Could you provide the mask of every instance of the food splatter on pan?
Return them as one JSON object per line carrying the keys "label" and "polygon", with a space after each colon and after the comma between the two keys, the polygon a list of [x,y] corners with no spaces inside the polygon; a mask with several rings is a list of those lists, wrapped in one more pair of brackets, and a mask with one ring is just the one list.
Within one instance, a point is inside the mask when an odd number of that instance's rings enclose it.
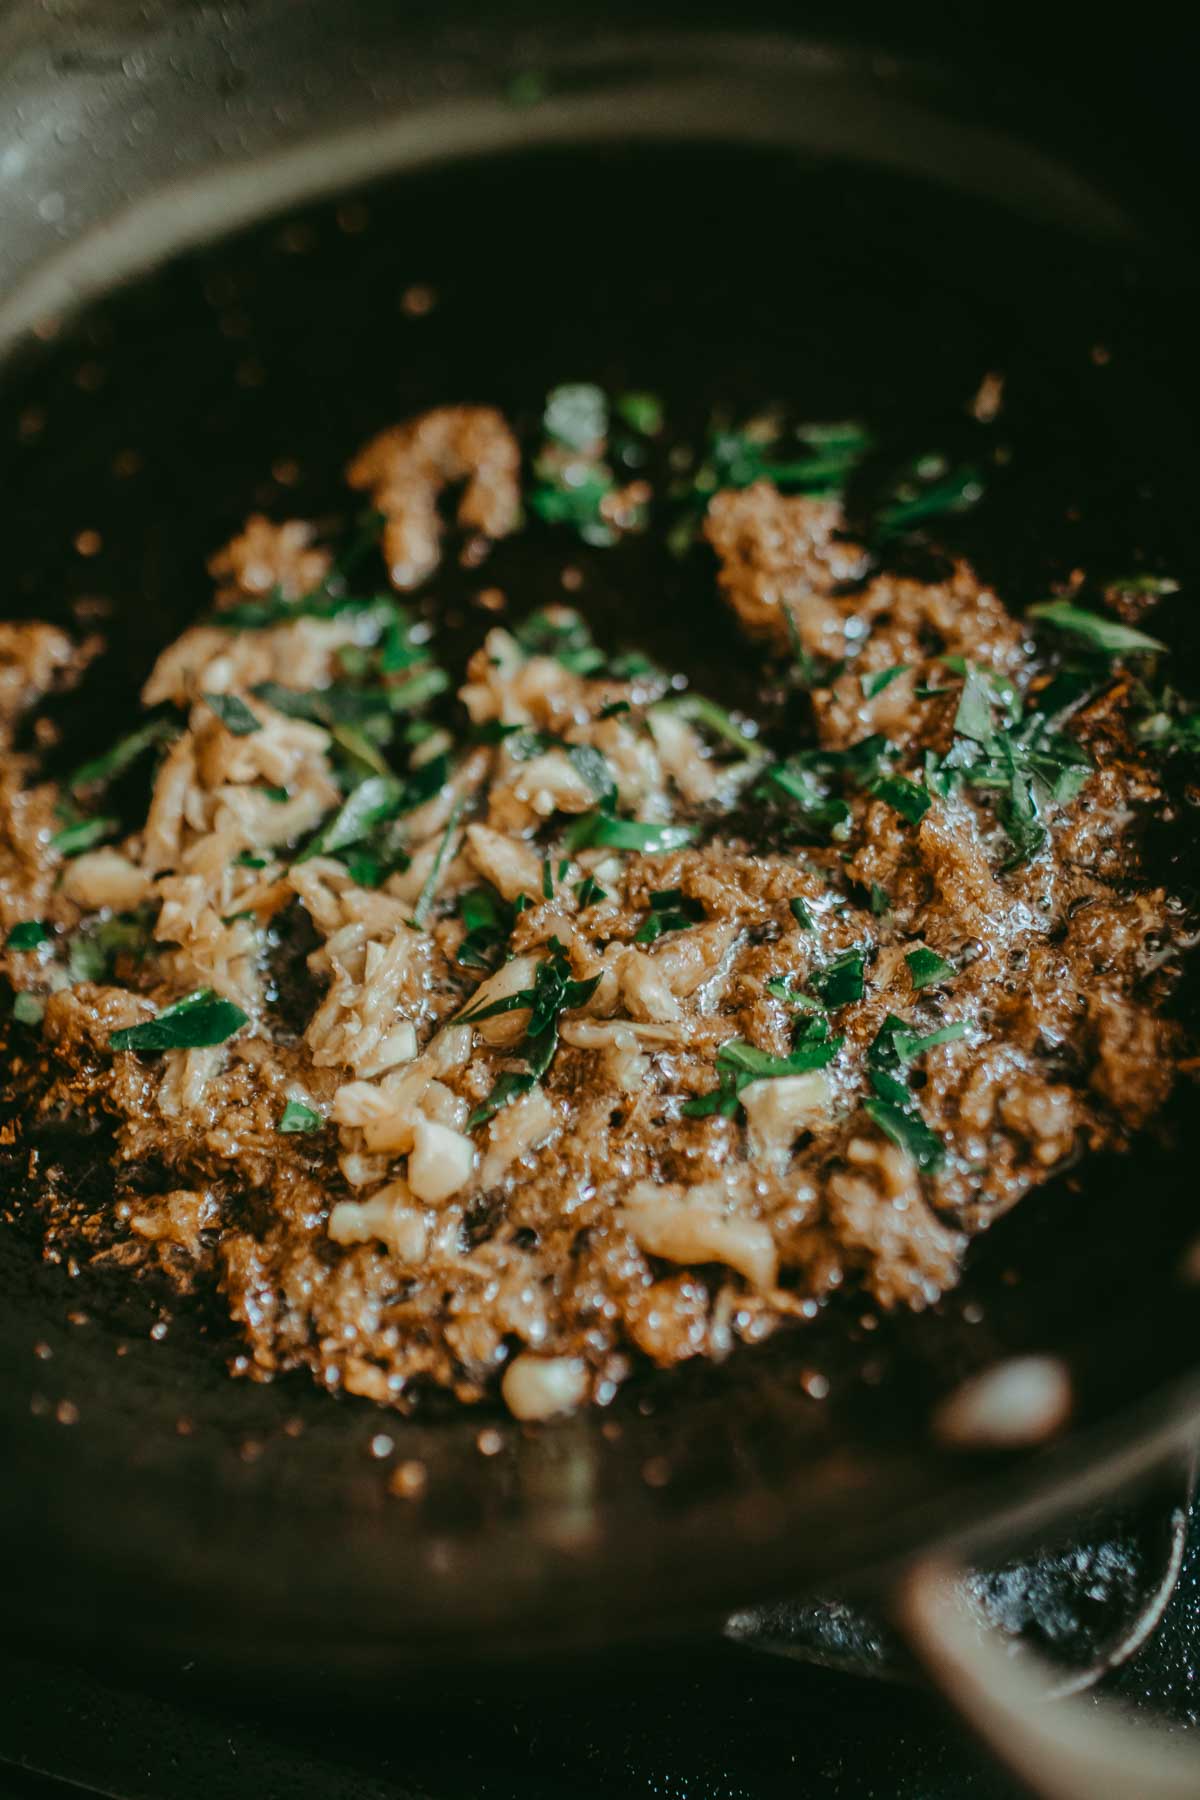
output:
{"label": "food splatter on pan", "polygon": [[[668,484],[650,478],[667,424],[658,398],[574,384],[553,391],[528,456],[498,411],[446,406],[383,432],[353,457],[347,479],[367,508],[339,535],[256,515],[212,561],[213,607],[160,655],[143,689],[144,717],[105,753],[57,781],[43,778],[37,751],[6,754],[0,797],[0,918],[15,1027],[9,1078],[26,1122],[90,1121],[115,1173],[112,1203],[86,1215],[43,1193],[48,1242],[82,1245],[97,1262],[218,1289],[257,1376],[304,1366],[324,1385],[403,1407],[429,1381],[475,1401],[496,1388],[519,1418],[543,1418],[612,1396],[637,1363],[723,1357],[856,1286],[884,1307],[925,1308],[956,1283],[970,1238],[1085,1150],[1124,1146],[1165,1104],[1181,1047],[1165,1009],[1186,929],[1182,904],[1139,873],[1139,837],[1161,799],[1159,768],[1196,742],[1196,717],[1171,687],[1150,614],[1173,583],[1144,573],[1094,588],[1085,575],[1019,614],[954,557],[922,579],[893,565],[889,547],[981,498],[977,471],[919,457],[863,520],[848,515],[842,491],[871,445],[865,427],[762,417],[672,452]],[[658,531],[675,554],[711,555],[712,578],[762,663],[762,708],[731,713],[633,643],[596,641],[587,618],[564,604],[531,612],[485,580],[489,544],[518,530],[576,532],[592,547]],[[44,696],[75,681],[98,645],[36,621],[0,627],[0,704],[8,742]],[[452,553],[481,572],[480,642],[457,685],[410,601]],[[140,769],[148,798],[132,830],[108,796]]]}

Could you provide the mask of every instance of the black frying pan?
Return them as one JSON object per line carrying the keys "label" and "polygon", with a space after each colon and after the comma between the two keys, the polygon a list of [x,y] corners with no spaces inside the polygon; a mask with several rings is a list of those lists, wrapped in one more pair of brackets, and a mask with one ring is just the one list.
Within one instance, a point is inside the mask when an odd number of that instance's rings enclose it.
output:
{"label": "black frying pan", "polygon": [[[701,423],[714,398],[743,407],[794,392],[815,417],[862,414],[879,428],[885,460],[922,447],[981,448],[962,406],[985,369],[1006,371],[1005,463],[993,465],[987,504],[950,534],[1010,596],[1029,601],[1078,563],[1119,572],[1134,554],[1181,577],[1184,593],[1158,617],[1183,673],[1197,668],[1189,606],[1200,572],[1191,522],[1194,279],[1183,255],[1163,256],[1164,197],[1113,175],[1111,131],[1096,157],[1061,112],[1022,111],[1009,91],[859,56],[819,56],[783,42],[645,39],[585,53],[461,37],[439,52],[383,30],[378,7],[293,7],[290,37],[235,14],[228,105],[252,151],[328,126],[324,95],[353,134],[309,159],[244,165],[215,128],[215,92],[171,86],[163,41],[144,52],[150,107],[176,92],[180,151],[212,178],[97,237],[13,232],[0,314],[12,353],[1,397],[6,613],[69,617],[75,601],[111,600],[110,654],[61,713],[72,761],[110,740],[153,653],[204,601],[203,559],[250,506],[321,516],[345,507],[337,476],[348,449],[380,423],[448,398],[492,399],[529,421],[545,386],[569,376],[658,387],[684,428]],[[1163,1133],[1127,1157],[1084,1166],[1024,1204],[977,1246],[964,1287],[927,1316],[880,1319],[854,1299],[722,1367],[636,1378],[608,1411],[530,1432],[493,1413],[432,1406],[411,1421],[315,1393],[299,1378],[263,1388],[225,1374],[236,1348],[212,1307],[174,1309],[88,1271],[43,1264],[24,1194],[28,1153],[9,1144],[0,1256],[0,1562],[8,1625],[55,1642],[182,1654],[265,1677],[371,1673],[618,1642],[692,1624],[766,1592],[877,1574],[910,1553],[1009,1525],[1150,1461],[1189,1427],[1200,1404],[1200,1291],[1178,1275],[1196,1231],[1197,1109],[1184,1094]],[[599,553],[549,538],[498,548],[486,573],[532,606],[558,594],[563,560],[579,564],[601,635],[637,637],[726,700],[750,679],[700,553],[680,569],[644,546]],[[930,1410],[969,1371],[1026,1349],[1062,1357],[1078,1396],[1067,1438],[1033,1455],[963,1459],[933,1445]],[[317,205],[178,259],[38,337],[31,321],[185,239],[407,158],[358,208]],[[1149,855],[1176,889],[1195,881],[1194,815],[1181,795],[1176,823],[1153,834]],[[453,658],[480,632],[466,577],[446,576],[430,599]],[[547,71],[548,101],[518,110],[503,100],[508,77],[529,63]],[[65,191],[82,225],[111,215],[106,172]],[[77,1142],[41,1146],[85,1192],[102,1177]],[[130,153],[119,167],[126,192],[160,188],[171,169]],[[182,69],[209,54],[183,9],[167,42]],[[400,1460],[424,1464],[422,1497],[390,1498],[384,1480]],[[414,283],[435,288],[439,306],[415,318],[400,303]],[[79,532],[100,532],[101,553],[80,557]]]}

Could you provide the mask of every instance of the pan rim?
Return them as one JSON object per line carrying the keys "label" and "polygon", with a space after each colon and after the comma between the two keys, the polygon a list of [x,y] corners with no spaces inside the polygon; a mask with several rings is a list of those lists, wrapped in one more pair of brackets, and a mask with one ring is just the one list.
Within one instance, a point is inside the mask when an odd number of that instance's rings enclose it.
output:
{"label": "pan rim", "polygon": [[[0,364],[50,320],[58,324],[89,302],[187,251],[310,202],[381,179],[479,155],[616,141],[758,143],[887,168],[979,194],[1099,240],[1140,244],[1146,237],[1122,202],[1084,178],[1056,153],[931,104],[950,101],[949,74],[935,65],[778,33],[691,31],[626,33],[573,52],[550,51],[547,99],[517,110],[489,80],[342,131],[317,128],[278,148],[255,152],[206,172],[157,183],[34,266],[0,297]],[[861,131],[864,90],[874,111],[875,135]],[[839,98],[852,90],[856,103],[852,133]]]}
{"label": "pan rim", "polygon": [[[492,98],[463,101],[459,110],[445,104],[396,121],[391,145],[414,151],[414,160],[381,165],[375,127],[346,134],[338,155],[318,167],[319,141],[249,160],[241,167],[245,212],[236,219],[203,210],[230,178],[226,173],[164,188],[155,204],[166,237],[145,236],[143,202],[85,236],[45,267],[37,282],[20,284],[0,310],[0,351],[25,334],[34,321],[155,266],[164,257],[294,204],[354,184],[347,168],[365,168],[369,155],[371,173],[415,169],[496,146],[495,131],[520,150],[531,148],[530,114],[515,117],[502,101]],[[1200,1413],[1200,1375],[1184,1377],[1110,1419],[1004,1471],[1001,1482],[990,1468],[968,1491],[979,1494],[978,1511],[947,1538],[939,1531],[939,1540],[963,1548],[1017,1532],[1050,1510],[1062,1510],[1148,1468],[1182,1444]],[[746,1585],[757,1569],[779,1591],[779,1537],[746,1556],[728,1600],[753,1598]],[[711,131],[712,88],[702,82],[683,82],[678,97],[697,110],[697,124]],[[573,122],[557,140],[553,104],[536,124],[540,142],[579,141],[574,101],[563,103]],[[434,152],[423,135],[425,123],[435,113],[466,134]],[[886,1582],[897,1560],[910,1552],[897,1549],[881,1562],[863,1563],[855,1572],[856,1584]],[[714,57],[744,37],[686,35],[689,51],[702,41]],[[639,105],[658,104],[661,87],[634,85],[623,92]],[[660,110],[652,122],[659,139],[679,138],[678,123]],[[777,58],[781,41],[797,56],[795,40],[758,39],[763,57]],[[614,107],[614,90],[602,83],[594,101],[608,112]],[[183,190],[191,191],[196,211],[179,206]],[[988,1497],[1001,1485],[1007,1490],[1003,1505]],[[618,132],[607,122],[595,142]],[[1135,1412],[1140,1429],[1132,1441],[1128,1435]],[[946,1492],[937,1498],[939,1511],[950,1505]],[[277,186],[259,184],[269,169]],[[721,1602],[711,1597],[704,1600],[705,1613]],[[956,1488],[954,1505],[964,1504]]]}

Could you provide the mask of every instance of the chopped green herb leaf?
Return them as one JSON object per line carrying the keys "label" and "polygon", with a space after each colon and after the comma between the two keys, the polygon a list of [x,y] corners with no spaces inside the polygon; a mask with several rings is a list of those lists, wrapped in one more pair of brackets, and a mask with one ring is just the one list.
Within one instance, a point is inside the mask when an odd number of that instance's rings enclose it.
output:
{"label": "chopped green herb leaf", "polygon": [[378,653],[379,670],[384,675],[397,673],[429,659],[430,652],[427,645],[415,630],[413,620],[407,609],[396,606],[384,630]]}
{"label": "chopped green herb leaf", "polygon": [[[524,1072],[506,1071],[500,1075],[486,1099],[469,1114],[467,1121],[467,1129],[472,1132],[488,1121],[508,1104],[530,1092],[536,1084],[538,1076],[530,1069]],[[553,1034],[546,1034],[553,1044],[556,1040]]]}
{"label": "chopped green herb leaf", "polygon": [[945,1147],[916,1111],[908,1111],[879,1097],[870,1097],[864,1101],[864,1110],[892,1141],[910,1153],[920,1169],[934,1173],[945,1161]]}
{"label": "chopped green herb leaf", "polygon": [[925,787],[903,776],[884,776],[873,782],[870,790],[873,795],[886,803],[911,823],[919,823],[931,804],[931,796]]}
{"label": "chopped green herb leaf", "polygon": [[[792,808],[799,812],[806,827],[817,835],[843,839],[848,835],[851,813],[846,801],[830,792],[828,778],[836,777],[860,787],[883,781],[890,751],[886,738],[877,732],[842,750],[814,749],[799,752],[767,771],[757,792],[760,797],[777,799],[782,792]],[[917,804],[902,788],[894,791],[901,804]],[[897,805],[897,800],[887,793],[883,795]]]}
{"label": "chopped green herb leaf", "polygon": [[387,692],[383,687],[360,687],[338,682],[322,689],[296,690],[268,680],[251,688],[252,694],[286,716],[308,720],[331,728],[337,723],[365,725],[369,719],[376,728],[391,729]]}
{"label": "chopped green herb leaf", "polygon": [[806,761],[808,753],[802,752],[787,761],[776,765],[765,773],[759,794],[778,800],[782,797],[801,818],[806,828],[818,837],[846,837],[852,813],[846,802],[823,787]]}
{"label": "chopped green herb leaf", "polygon": [[710,439],[707,458],[696,475],[696,488],[707,494],[726,487],[743,488],[765,478],[781,490],[831,494],[839,491],[872,445],[870,435],[860,426],[847,424],[831,436],[828,428],[817,425],[798,426],[795,436],[805,447],[805,454],[788,457],[782,433],[772,421],[761,421],[739,430],[718,430]]}
{"label": "chopped green herb leaf", "polygon": [[906,1073],[909,1064],[935,1046],[963,1038],[967,1026],[960,1021],[923,1036],[914,1033],[904,1020],[890,1014],[885,1019],[868,1052],[868,1069],[875,1096],[865,1101],[865,1110],[893,1141],[909,1151],[922,1169],[934,1171],[944,1160],[944,1146],[920,1116]]}
{"label": "chopped green herb leaf", "polygon": [[450,764],[447,754],[440,753],[429,758],[413,769],[404,785],[397,811],[402,815],[414,810],[436,795],[446,783],[450,774]]}
{"label": "chopped green herb leaf", "polygon": [[782,609],[793,663],[793,677],[797,686],[806,691],[828,686],[844,668],[844,660],[832,661],[814,656],[803,644],[796,621],[794,608],[785,602]]}
{"label": "chopped green herb leaf", "polygon": [[534,611],[517,627],[514,634],[518,643],[526,655],[551,656],[570,672],[583,676],[595,673],[604,666],[604,654],[595,643],[585,620],[573,609],[562,607]]}
{"label": "chopped green herb leaf", "polygon": [[609,659],[608,672],[615,679],[626,681],[649,679],[665,682],[667,678],[664,671],[646,655],[637,651],[620,652]]}
{"label": "chopped green herb leaf", "polygon": [[19,951],[31,951],[50,939],[50,933],[41,921],[30,920],[16,923],[9,931],[6,941],[6,948]]}
{"label": "chopped green herb leaf", "polygon": [[457,1023],[480,1022],[515,1011],[531,1010],[535,998],[533,989],[523,989],[482,1005],[469,1006],[456,1015]]}
{"label": "chopped green herb leaf", "polygon": [[329,722],[330,716],[326,708],[326,700],[331,690],[295,690],[273,681],[264,681],[253,686],[251,690],[254,696],[286,716],[324,723]]}
{"label": "chopped green herb leaf", "polygon": [[301,617],[329,619],[352,613],[363,617],[369,622],[379,620],[382,628],[385,607],[389,609],[395,605],[390,596],[366,597],[332,593],[327,582],[320,585],[309,594],[293,600],[287,599],[278,587],[261,600],[249,600],[219,609],[209,615],[206,622],[210,625],[232,631],[268,629]]}
{"label": "chopped green herb leaf", "polygon": [[424,705],[445,691],[450,685],[450,677],[444,669],[432,664],[421,669],[405,682],[384,689],[387,707],[393,714],[412,710]]}
{"label": "chopped green herb leaf", "polygon": [[808,444],[822,449],[840,449],[849,454],[864,455],[873,448],[874,440],[870,430],[859,421],[851,419],[828,421],[806,421],[796,426],[796,436]]}
{"label": "chopped green herb leaf", "polygon": [[896,1031],[893,1039],[897,1055],[902,1064],[908,1064],[930,1049],[942,1044],[960,1040],[966,1036],[968,1027],[962,1020],[945,1025],[925,1035],[915,1035],[908,1031]]}
{"label": "chopped green herb leaf", "polygon": [[285,1134],[314,1132],[323,1129],[324,1121],[320,1114],[301,1102],[289,1098],[278,1123],[278,1130]]}
{"label": "chopped green herb leaf", "polygon": [[552,938],[550,942],[554,955],[539,964],[534,981],[534,1001],[529,1028],[529,1037],[537,1037],[564,1011],[581,1007],[589,1001],[599,985],[599,975],[581,981],[571,978],[569,962],[559,940]]}
{"label": "chopped green herb leaf", "polygon": [[[396,717],[416,711],[446,690],[450,682],[447,672],[428,660],[411,657],[403,663],[393,656],[389,667],[413,669],[403,681],[335,682],[319,689],[295,689],[273,681],[258,683],[251,690],[253,695],[289,717],[303,718],[331,727],[339,724],[360,726],[384,740],[392,734]],[[342,666],[352,665],[353,672],[369,673],[370,654],[350,645],[341,652]],[[410,725],[405,735],[412,742]]]}
{"label": "chopped green herb leaf", "polygon": [[457,961],[463,965],[490,971],[497,961],[497,952],[509,935],[517,911],[490,889],[475,888],[460,896],[459,913],[467,932],[457,954]]}
{"label": "chopped green herb leaf", "polygon": [[661,854],[685,847],[695,841],[699,834],[699,827],[679,824],[662,824],[617,818],[601,810],[578,816],[567,830],[565,842],[568,850],[573,853],[583,848],[595,846],[653,854]]}
{"label": "chopped green herb leaf", "polygon": [[550,859],[544,858],[542,864],[542,894],[545,899],[552,900],[554,893],[554,882]]}
{"label": "chopped green herb leaf", "polygon": [[400,782],[393,777],[372,775],[366,778],[351,791],[335,814],[300,853],[296,860],[302,862],[319,855],[333,856],[340,850],[365,838],[374,827],[395,815],[399,810],[404,791]]}
{"label": "chopped green herb leaf", "polygon": [[609,547],[617,541],[618,530],[603,517],[603,503],[615,489],[615,480],[603,464],[570,483],[561,475],[556,477],[546,459],[539,459],[534,470],[541,480],[529,491],[528,502],[532,513],[545,524],[571,526],[584,541],[596,547]]}
{"label": "chopped green herb leaf", "polygon": [[680,1109],[687,1117],[702,1117],[718,1112],[732,1118],[737,1108],[741,1091],[754,1081],[791,1076],[824,1068],[837,1057],[845,1038],[818,1037],[814,1034],[813,1040],[799,1044],[787,1057],[774,1056],[742,1040],[734,1040],[720,1047],[716,1059],[718,1086],[713,1091],[685,1102]]}
{"label": "chopped green herb leaf", "polygon": [[261,721],[238,695],[230,693],[206,693],[202,696],[205,702],[232,734],[238,736],[249,735],[261,729]]}
{"label": "chopped green herb leaf", "polygon": [[103,981],[110,977],[120,956],[127,953],[141,963],[152,946],[153,917],[151,909],[143,909],[139,914],[119,915],[105,919],[90,920],[72,935],[68,942],[67,969],[72,985],[84,981]]}
{"label": "chopped green herb leaf", "polygon": [[673,712],[692,723],[702,725],[718,737],[733,745],[749,758],[760,759],[767,753],[757,741],[752,730],[735,720],[727,710],[704,696],[696,694],[685,694],[678,697],[661,701],[650,709],[651,720],[657,711]]}
{"label": "chopped green herb leaf", "polygon": [[869,886],[870,906],[872,914],[877,917],[882,917],[889,913],[891,909],[890,899],[886,891],[880,884],[874,882]]}
{"label": "chopped green herb leaf", "polygon": [[719,1113],[727,1117],[733,1117],[740,1103],[735,1085],[731,1081],[703,1095],[693,1097],[682,1104],[681,1113],[690,1117],[703,1117]]}
{"label": "chopped green herb leaf", "polygon": [[789,901],[789,908],[793,916],[802,929],[813,932],[816,928],[816,923],[804,899],[797,895]]}
{"label": "chopped green herb leaf", "polygon": [[896,679],[910,670],[911,665],[900,663],[870,675],[860,676],[860,686],[864,698],[872,699],[882,692]]}
{"label": "chopped green herb leaf", "polygon": [[652,892],[650,896],[650,913],[637,932],[634,942],[643,943],[655,942],[663,933],[689,929],[704,917],[703,908],[698,902],[684,895],[680,888]]}
{"label": "chopped green herb leaf", "polygon": [[558,387],[549,394],[543,418],[545,441],[534,462],[535,484],[528,493],[529,510],[544,523],[572,526],[587,543],[603,547],[615,543],[622,528],[641,528],[647,520],[644,505],[632,509],[632,516],[620,522],[605,513],[605,504],[616,491],[617,481],[605,457],[608,429],[608,404],[603,390],[591,384],[577,383]]}
{"label": "chopped green herb leaf", "polygon": [[667,535],[667,547],[674,556],[685,555],[694,541],[711,496],[720,488],[744,488],[759,480],[769,480],[782,491],[837,496],[873,444],[869,433],[857,422],[801,424],[788,436],[777,418],[765,418],[749,422],[739,429],[730,429],[727,423],[714,420],[705,449],[691,479],[673,490],[681,508]]}
{"label": "chopped green herb leaf", "polygon": [[1113,618],[1078,607],[1065,599],[1035,604],[1027,609],[1027,616],[1041,620],[1059,630],[1079,638],[1095,649],[1109,655],[1155,652],[1166,650],[1166,644]]}
{"label": "chopped green herb leaf", "polygon": [[[1036,853],[1048,839],[1045,818],[1051,807],[1066,805],[1078,792],[1092,765],[1075,739],[1051,728],[1052,715],[1035,705],[1021,718],[1021,700],[1014,690],[964,663],[964,687],[957,712],[963,727],[949,753],[941,759],[926,757],[926,779],[929,787],[946,798],[960,781],[978,790],[997,790],[997,814],[1014,847],[1001,872],[1014,868]],[[1008,713],[1004,725],[997,725],[990,714],[999,705]]]}
{"label": "chopped green herb leaf", "polygon": [[480,887],[469,890],[460,896],[458,904],[459,915],[469,940],[479,934],[486,934],[486,941],[494,943],[506,936],[509,920],[509,910],[506,904],[494,890]]}
{"label": "chopped green herb leaf", "polygon": [[852,949],[810,975],[809,984],[825,1004],[832,1009],[861,1000],[865,990],[865,958],[862,950]]}
{"label": "chopped green herb leaf", "polygon": [[812,996],[792,988],[788,982],[780,979],[770,979],[764,985],[767,992],[787,1005],[797,1010],[805,1012],[818,1012],[823,1010],[822,1003]]}
{"label": "chopped green herb leaf", "polygon": [[348,754],[350,758],[372,773],[387,777],[391,771],[379,748],[360,726],[344,723],[333,725],[331,735],[340,748]]}
{"label": "chopped green herb leaf", "polygon": [[923,946],[906,953],[905,959],[914,989],[918,991],[928,986],[938,984],[953,978],[957,972],[952,964],[935,952]]}
{"label": "chopped green herb leaf", "polygon": [[497,718],[470,725],[467,734],[468,740],[473,743],[495,745],[527,729],[519,723],[507,723]]}
{"label": "chopped green herb leaf", "polygon": [[110,782],[130,768],[148,749],[178,736],[180,727],[173,719],[157,716],[117,741],[107,752],[81,765],[66,779],[65,786],[74,791]]}
{"label": "chopped green herb leaf", "polygon": [[[354,885],[366,889],[378,888],[387,874],[391,871],[384,859],[365,845],[347,850],[341,858]],[[399,866],[407,866],[408,859],[403,857]]]}
{"label": "chopped green herb leaf", "polygon": [[449,734],[432,720],[418,716],[403,720],[396,725],[396,734],[399,742],[408,749],[418,749],[436,737],[442,740],[447,740]]}
{"label": "chopped green herb leaf", "polygon": [[372,651],[365,646],[354,644],[340,646],[335,654],[340,669],[346,674],[355,678],[365,678],[371,671],[374,659]]}
{"label": "chopped green herb leaf", "polygon": [[45,1009],[45,999],[26,991],[15,994],[12,1007],[12,1017],[17,1023],[30,1027],[35,1027],[41,1023]]}
{"label": "chopped green herb leaf", "polygon": [[1200,753],[1200,710],[1169,686],[1158,695],[1146,694],[1145,701],[1147,710],[1135,727],[1138,740],[1160,752],[1174,752],[1192,755]]}
{"label": "chopped green herb leaf", "polygon": [[70,823],[51,837],[50,847],[64,857],[72,857],[92,848],[114,835],[119,828],[119,820],[112,817],[95,817]]}
{"label": "chopped green herb leaf", "polygon": [[730,1069],[749,1080],[780,1077],[822,1068],[835,1058],[843,1042],[844,1038],[827,1038],[820,1042],[802,1047],[785,1057],[774,1056],[742,1041],[735,1041],[722,1046],[717,1055],[717,1067]]}
{"label": "chopped green herb leaf", "polygon": [[549,941],[552,954],[538,964],[533,988],[523,989],[482,1006],[468,1006],[455,1016],[459,1022],[479,1022],[513,1011],[531,1009],[529,1036],[537,1036],[558,1013],[584,1005],[599,984],[599,975],[583,982],[571,978],[569,961],[559,940],[552,937]]}
{"label": "chopped green herb leaf", "polygon": [[663,429],[664,413],[661,399],[655,394],[647,392],[628,392],[617,396],[614,403],[617,414],[631,429],[646,437],[657,437]]}
{"label": "chopped green herb leaf", "polygon": [[[69,938],[67,949],[67,972],[72,985],[87,981],[98,982],[106,980],[111,972],[115,955],[100,939],[101,927],[89,923]],[[146,944],[144,932],[138,947],[144,956]]]}
{"label": "chopped green herb leaf", "polygon": [[473,1131],[511,1101],[530,1091],[547,1071],[557,1046],[560,1014],[586,1004],[596,990],[600,976],[577,982],[570,975],[570,963],[558,938],[549,939],[551,955],[538,964],[533,987],[478,1009],[468,1009],[458,1015],[458,1019],[479,1021],[512,1010],[531,1009],[523,1051],[527,1066],[526,1072],[506,1072],[500,1076],[487,1099],[468,1116],[467,1127]]}
{"label": "chopped green herb leaf", "polygon": [[575,884],[575,892],[579,906],[583,908],[608,898],[606,893],[590,873]]}
{"label": "chopped green herb leaf", "polygon": [[112,1049],[156,1052],[182,1048],[207,1047],[223,1043],[247,1023],[247,1016],[239,1006],[206,988],[192,993],[165,1009],[157,1018],[111,1033],[109,1042]]}
{"label": "chopped green herb leaf", "polygon": [[806,753],[814,759],[815,766],[822,766],[830,770],[843,772],[848,779],[857,785],[866,786],[886,772],[892,750],[886,738],[881,733],[874,733],[840,751],[818,750]]}
{"label": "chopped green herb leaf", "polygon": [[954,721],[955,732],[982,744],[990,744],[994,738],[993,709],[996,697],[985,673],[969,663],[965,669],[964,683]]}
{"label": "chopped green herb leaf", "polygon": [[436,893],[443,870],[449,857],[451,840],[458,826],[465,804],[461,797],[455,800],[431,867],[423,885],[415,907],[412,924],[423,930]]}
{"label": "chopped green herb leaf", "polygon": [[567,749],[568,759],[604,809],[611,810],[616,807],[618,796],[617,785],[610,766],[601,752],[589,744],[570,744]]}
{"label": "chopped green herb leaf", "polygon": [[507,924],[507,909],[505,903],[492,889],[476,888],[465,892],[459,899],[459,912],[461,920],[469,935],[484,930],[504,936]]}
{"label": "chopped green herb leaf", "polygon": [[1014,766],[1008,792],[1001,797],[998,808],[1002,823],[1014,847],[1013,852],[1001,866],[1003,873],[1018,867],[1040,851],[1046,843],[1048,834],[1040,815],[1038,798],[1031,776]]}
{"label": "chopped green herb leaf", "polygon": [[963,511],[975,505],[983,495],[984,489],[978,470],[970,466],[947,470],[944,457],[927,456],[917,459],[895,490],[895,499],[876,514],[874,522],[874,537],[884,541],[908,532],[929,519]]}
{"label": "chopped green herb leaf", "polygon": [[521,762],[529,760],[561,744],[561,740],[552,734],[523,727],[510,735],[504,740],[507,753],[512,760]]}

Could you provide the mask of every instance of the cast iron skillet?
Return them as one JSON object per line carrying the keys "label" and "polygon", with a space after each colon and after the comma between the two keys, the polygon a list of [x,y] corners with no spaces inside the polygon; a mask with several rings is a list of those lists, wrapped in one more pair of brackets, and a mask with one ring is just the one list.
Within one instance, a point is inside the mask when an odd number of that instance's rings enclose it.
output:
{"label": "cast iron skillet", "polygon": [[[350,445],[382,422],[447,398],[492,399],[527,420],[550,382],[574,376],[657,387],[687,428],[721,397],[746,410],[785,391],[818,418],[857,413],[878,426],[885,458],[932,444],[989,458],[989,501],[949,532],[1010,595],[1032,600],[1077,564],[1121,574],[1133,559],[1178,575],[1184,592],[1158,616],[1183,676],[1196,665],[1187,601],[1197,573],[1189,530],[1194,368],[1179,352],[1195,299],[1190,273],[1155,243],[1162,219],[1023,141],[984,133],[978,105],[932,74],[738,40],[661,40],[553,60],[546,104],[514,111],[463,64],[440,67],[447,98],[420,118],[359,69],[360,130],[315,158],[240,167],[47,258],[35,246],[0,306],[13,352],[4,387],[5,613],[89,617],[109,602],[110,656],[61,715],[73,759],[111,738],[155,649],[204,601],[203,559],[252,504],[311,516],[343,507],[336,475]],[[203,1308],[174,1317],[85,1270],[44,1263],[20,1192],[26,1153],[10,1151],[0,1255],[0,1547],[9,1621],[47,1640],[192,1656],[260,1677],[390,1673],[611,1643],[690,1625],[767,1592],[876,1574],[909,1553],[1015,1524],[1149,1461],[1188,1428],[1200,1399],[1196,1349],[1200,1293],[1178,1273],[1193,1238],[1197,1110],[1182,1100],[1161,1136],[1125,1158],[1087,1165],[1023,1205],[980,1244],[962,1289],[924,1318],[882,1319],[855,1301],[724,1366],[636,1379],[607,1411],[530,1432],[495,1414],[432,1408],[411,1422],[312,1392],[301,1379],[263,1388],[225,1374],[234,1346]],[[637,638],[725,698],[748,678],[701,553],[680,569],[649,549],[595,554],[549,538],[498,549],[482,577],[449,576],[431,595],[452,657],[480,630],[469,599],[482,580],[509,586],[519,607],[560,595],[563,561],[579,566],[601,635]],[[1025,1349],[1063,1357],[1077,1392],[1073,1427],[1056,1448],[1000,1459],[950,1457],[930,1440],[931,1407],[970,1370]],[[301,211],[180,259],[39,337],[23,327],[81,287],[97,292],[167,247],[380,167],[429,162],[340,208]],[[1195,880],[1194,815],[1181,795],[1174,826],[1154,834],[1149,853],[1177,890]],[[1009,406],[986,442],[963,406],[986,369],[1005,370]],[[384,1479],[401,1460],[424,1465],[420,1498],[390,1498]],[[47,1142],[82,1184],[98,1178],[68,1145]],[[264,108],[285,78],[258,49]],[[416,285],[437,292],[432,312],[401,301]]]}

